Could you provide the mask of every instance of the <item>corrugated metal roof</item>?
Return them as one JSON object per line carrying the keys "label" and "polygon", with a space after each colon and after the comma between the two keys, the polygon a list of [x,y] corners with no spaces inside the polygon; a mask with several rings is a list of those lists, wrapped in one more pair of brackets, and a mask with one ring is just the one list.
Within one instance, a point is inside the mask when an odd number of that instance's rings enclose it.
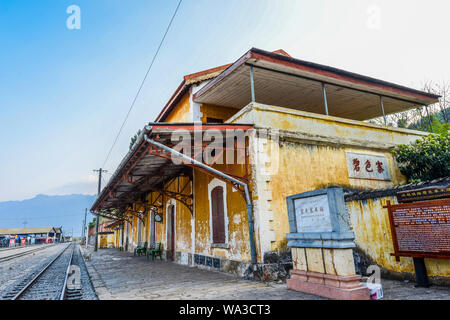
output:
{"label": "corrugated metal roof", "polygon": [[31,227],[29,228],[10,228],[0,229],[0,234],[24,234],[43,233],[54,232],[54,228],[52,227]]}

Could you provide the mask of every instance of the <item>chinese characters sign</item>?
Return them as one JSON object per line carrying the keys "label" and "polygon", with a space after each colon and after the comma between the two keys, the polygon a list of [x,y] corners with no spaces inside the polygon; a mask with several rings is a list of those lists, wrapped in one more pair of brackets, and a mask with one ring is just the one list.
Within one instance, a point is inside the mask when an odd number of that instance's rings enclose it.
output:
{"label": "chinese characters sign", "polygon": [[368,179],[385,180],[390,180],[389,170],[386,157],[382,156],[378,156],[366,154],[361,154],[350,152],[346,152],[347,162],[348,174],[350,178]]}
{"label": "chinese characters sign", "polygon": [[313,196],[311,197],[295,199],[294,201],[296,221],[297,225],[297,233],[310,232],[332,232],[332,227],[329,209],[328,198],[326,194],[325,195]]}
{"label": "chinese characters sign", "polygon": [[436,187],[432,187],[424,188],[416,190],[410,190],[399,192],[397,194],[397,198],[399,202],[405,202],[425,200],[429,200],[450,197],[450,185],[448,186]]}
{"label": "chinese characters sign", "polygon": [[391,205],[389,201],[385,207],[388,209],[394,245],[395,256],[410,256],[438,258],[450,258],[450,199],[437,200],[394,205]]}

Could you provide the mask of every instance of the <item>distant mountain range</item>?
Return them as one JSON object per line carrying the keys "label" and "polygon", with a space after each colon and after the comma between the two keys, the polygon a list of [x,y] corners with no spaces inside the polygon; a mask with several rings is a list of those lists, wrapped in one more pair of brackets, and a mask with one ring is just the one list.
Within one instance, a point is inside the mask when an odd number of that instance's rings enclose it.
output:
{"label": "distant mountain range", "polygon": [[93,216],[90,214],[89,210],[97,196],[93,195],[71,194],[73,195],[45,195],[39,194],[33,198],[20,201],[12,201],[0,202],[0,228],[17,228],[24,227],[24,221],[27,221],[26,227],[62,227],[65,234],[70,235],[73,229],[74,236],[81,236],[82,225],[84,218],[85,208],[88,208],[87,223],[91,221]]}

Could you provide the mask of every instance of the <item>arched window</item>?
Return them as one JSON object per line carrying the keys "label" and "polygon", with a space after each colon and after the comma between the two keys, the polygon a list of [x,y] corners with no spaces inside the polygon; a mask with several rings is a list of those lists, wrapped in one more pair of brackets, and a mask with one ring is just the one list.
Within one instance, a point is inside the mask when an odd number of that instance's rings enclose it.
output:
{"label": "arched window", "polygon": [[217,186],[211,190],[211,207],[212,229],[212,242],[215,244],[221,244],[226,243],[225,223],[224,206],[224,190],[222,186]]}

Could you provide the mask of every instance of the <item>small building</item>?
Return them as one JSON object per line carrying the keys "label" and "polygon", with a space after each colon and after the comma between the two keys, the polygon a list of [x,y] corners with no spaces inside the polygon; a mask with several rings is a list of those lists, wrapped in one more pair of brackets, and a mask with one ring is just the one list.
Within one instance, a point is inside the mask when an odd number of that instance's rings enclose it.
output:
{"label": "small building", "polygon": [[51,243],[60,241],[61,232],[61,228],[58,228],[59,232],[56,231],[56,228],[52,227],[31,227],[29,228],[16,228],[0,229],[0,237],[1,237],[5,240],[9,239],[9,243],[12,244],[11,239],[15,239],[14,244],[15,246],[28,244]]}
{"label": "small building", "polygon": [[123,229],[123,221],[118,220],[116,221],[110,222],[106,227],[110,230],[114,232],[114,243],[113,247],[118,248],[123,248],[124,244],[123,241],[123,237],[121,236]]}
{"label": "small building", "polygon": [[57,227],[53,228],[55,229],[55,242],[61,242],[65,239],[64,238],[62,230],[62,227]]}
{"label": "small building", "polygon": [[[289,226],[285,197],[303,192],[335,186],[357,191],[396,187],[406,182],[390,151],[395,146],[412,142],[428,133],[370,123],[370,119],[438,102],[439,96],[331,67],[293,58],[283,50],[271,52],[253,48],[233,63],[185,76],[154,122],[148,123],[91,208],[93,214],[116,221],[116,243],[130,252],[143,242],[162,242],[165,259],[182,264],[214,269],[243,275],[250,265],[263,263],[267,254],[286,249]],[[359,248],[375,246],[370,238],[360,237]],[[364,227],[358,219],[355,229]],[[394,262],[388,267],[397,268]]]}
{"label": "small building", "polygon": [[[110,248],[115,247],[115,232],[110,227],[111,222],[106,222],[99,224],[98,231],[98,244],[99,248]],[[95,239],[96,227],[95,225],[89,229],[88,234],[88,244],[93,245],[95,245]]]}

